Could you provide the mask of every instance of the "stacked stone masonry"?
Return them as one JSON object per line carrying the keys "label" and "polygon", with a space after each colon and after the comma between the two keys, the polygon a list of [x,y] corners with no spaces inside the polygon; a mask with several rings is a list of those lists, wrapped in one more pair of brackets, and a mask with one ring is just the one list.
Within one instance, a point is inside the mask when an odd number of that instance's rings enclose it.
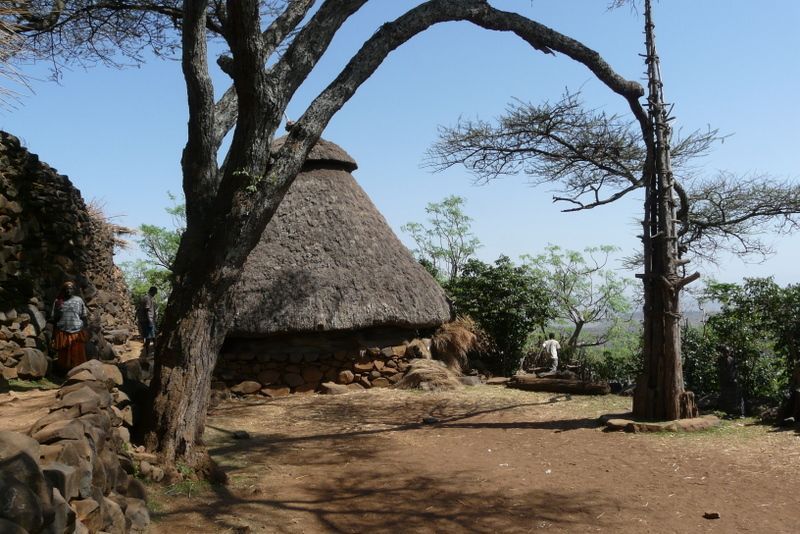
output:
{"label": "stacked stone masonry", "polygon": [[425,338],[390,346],[328,352],[311,350],[282,350],[273,344],[265,344],[263,340],[236,340],[226,345],[216,369],[217,382],[214,387],[220,389],[227,387],[235,394],[243,395],[259,393],[269,397],[277,397],[295,393],[323,392],[325,383],[341,384],[355,390],[377,387],[389,387],[400,381],[408,369],[410,360],[417,358],[431,358],[430,339]]}
{"label": "stacked stone masonry", "polygon": [[115,228],[86,206],[79,192],[65,176],[59,174],[21,146],[17,138],[0,131],[0,372],[4,379],[43,377],[48,368],[48,332],[46,325],[52,303],[63,283],[68,280],[76,282],[89,310],[89,341],[87,345],[87,357],[116,360],[118,350],[134,332],[133,311],[121,273],[113,262]]}
{"label": "stacked stone masonry", "polygon": [[12,432],[0,432],[0,532],[39,534],[101,533],[120,534],[146,532],[150,522],[144,486],[134,476],[136,459],[131,446],[129,430],[133,423],[130,399],[119,387],[124,383],[119,367],[94,360],[70,370],[68,379],[56,394],[57,401],[50,409],[50,413],[33,424],[28,436]]}

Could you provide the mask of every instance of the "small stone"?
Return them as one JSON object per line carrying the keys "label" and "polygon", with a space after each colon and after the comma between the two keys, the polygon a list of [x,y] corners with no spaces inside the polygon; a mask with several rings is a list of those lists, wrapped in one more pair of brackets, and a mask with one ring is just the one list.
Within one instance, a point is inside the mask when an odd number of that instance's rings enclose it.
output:
{"label": "small stone", "polygon": [[321,391],[323,394],[336,395],[346,393],[350,391],[346,385],[334,383],[335,382],[325,382],[321,384]]}
{"label": "small stone", "polygon": [[280,373],[275,370],[265,370],[257,375],[258,382],[265,386],[278,383],[280,379]]}
{"label": "small stone", "polygon": [[9,431],[0,431],[0,461],[7,459],[22,453],[34,459],[38,459],[40,454],[40,446],[38,441],[30,437],[20,433]]}
{"label": "small stone", "polygon": [[272,398],[284,397],[290,395],[290,388],[284,386],[280,387],[270,386],[272,387],[266,387],[261,389],[261,393],[266,396]]}
{"label": "small stone", "polygon": [[388,376],[387,379],[391,384],[395,384],[400,381],[403,377],[403,373],[395,373],[395,374]]}
{"label": "small stone", "polygon": [[289,372],[283,375],[283,382],[291,387],[297,387],[305,383],[305,381],[301,375],[294,373]]}
{"label": "small stone", "polygon": [[102,500],[101,512],[104,525],[103,530],[109,534],[126,534],[126,521],[125,516],[120,506],[116,502],[104,496]]}
{"label": "small stone", "polygon": [[339,373],[338,378],[338,382],[342,384],[349,384],[353,382],[354,378],[354,373],[349,370],[344,370]]}
{"label": "small stone", "polygon": [[294,391],[295,394],[311,394],[315,393],[316,389],[315,384],[306,383],[295,388]]}
{"label": "small stone", "polygon": [[354,369],[357,371],[363,372],[367,372],[372,370],[374,365],[373,361],[368,361],[364,362],[358,362],[354,364]]}
{"label": "small stone", "polygon": [[64,439],[75,440],[79,440],[83,438],[84,432],[84,428],[82,424],[76,420],[61,420],[50,424],[39,430],[31,436],[40,443],[45,444]]}
{"label": "small stone", "polygon": [[385,378],[382,377],[372,380],[372,387],[379,388],[385,388],[391,386],[390,381]]}
{"label": "small stone", "polygon": [[10,367],[0,366],[0,375],[3,379],[10,380],[18,378],[18,372],[16,367]]}
{"label": "small stone", "polygon": [[259,391],[262,387],[261,383],[254,381],[245,381],[236,385],[231,388],[231,392],[238,395],[247,395],[255,393]]}
{"label": "small stone", "polygon": [[303,369],[302,376],[306,383],[315,384],[319,383],[323,377],[323,373],[319,367],[308,367]]}
{"label": "small stone", "polygon": [[705,512],[702,516],[706,519],[718,519],[722,516],[717,512]]}

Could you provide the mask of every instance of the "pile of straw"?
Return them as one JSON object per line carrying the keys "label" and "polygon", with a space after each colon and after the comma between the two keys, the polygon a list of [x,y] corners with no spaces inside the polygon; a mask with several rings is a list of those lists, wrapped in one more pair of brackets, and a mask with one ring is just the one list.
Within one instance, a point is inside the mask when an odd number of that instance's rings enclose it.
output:
{"label": "pile of straw", "polygon": [[428,391],[448,391],[457,389],[463,387],[459,379],[459,374],[450,369],[442,362],[436,360],[420,359],[414,359],[409,362],[410,366],[409,370],[406,375],[394,386],[399,389],[422,389]]}

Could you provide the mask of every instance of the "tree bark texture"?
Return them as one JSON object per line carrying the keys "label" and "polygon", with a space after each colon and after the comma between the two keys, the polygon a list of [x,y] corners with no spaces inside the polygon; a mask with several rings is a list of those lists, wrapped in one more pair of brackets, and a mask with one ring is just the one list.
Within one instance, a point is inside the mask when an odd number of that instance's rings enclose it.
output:
{"label": "tree bark texture", "polygon": [[693,396],[684,390],[681,356],[680,307],[679,297],[681,289],[699,275],[682,278],[678,273],[680,261],[675,211],[674,184],[670,160],[670,129],[668,116],[663,98],[663,84],[661,80],[659,59],[656,51],[650,1],[646,0],[645,7],[648,78],[648,90],[649,126],[643,129],[648,153],[645,169],[646,196],[643,240],[645,267],[642,277],[644,286],[644,372],[639,378],[634,396],[633,412],[636,417],[659,420],[670,420],[695,417],[697,413]]}

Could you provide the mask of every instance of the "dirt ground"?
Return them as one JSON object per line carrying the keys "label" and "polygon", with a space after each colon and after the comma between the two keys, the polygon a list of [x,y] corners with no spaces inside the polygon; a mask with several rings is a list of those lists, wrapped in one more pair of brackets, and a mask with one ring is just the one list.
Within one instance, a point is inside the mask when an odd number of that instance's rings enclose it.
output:
{"label": "dirt ground", "polygon": [[[379,390],[336,396],[296,396],[269,401],[229,401],[209,414],[206,438],[213,457],[225,468],[231,480],[227,486],[212,487],[186,483],[168,488],[152,487],[153,532],[165,534],[183,533],[448,532],[718,532],[794,533],[800,531],[800,435],[793,431],[777,432],[749,421],[727,422],[719,429],[691,434],[633,434],[604,432],[595,421],[600,414],[628,411],[630,400],[615,396],[562,398],[481,385],[453,393],[428,393]],[[236,430],[247,430],[251,439],[233,439]],[[720,519],[704,519],[706,512],[719,512]],[[422,424],[427,417],[438,418],[438,423]]]}

